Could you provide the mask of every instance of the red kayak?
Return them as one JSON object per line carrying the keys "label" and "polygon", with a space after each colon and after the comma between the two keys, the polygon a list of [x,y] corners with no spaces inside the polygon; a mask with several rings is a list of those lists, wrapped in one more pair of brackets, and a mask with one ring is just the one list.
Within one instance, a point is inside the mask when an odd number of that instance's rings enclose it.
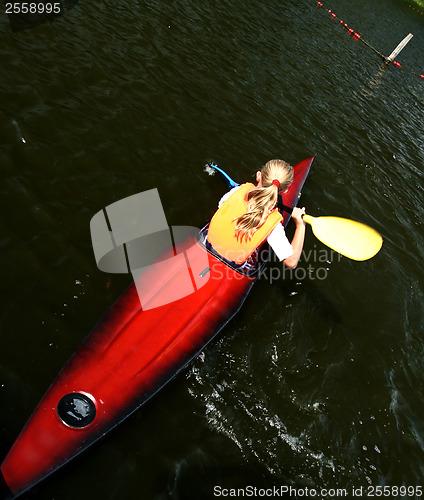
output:
{"label": "red kayak", "polygon": [[[153,283],[149,294],[152,306],[142,308],[135,283],[120,297],[66,364],[38,405],[1,465],[0,484],[0,499],[13,498],[31,487],[81,452],[138,408],[168,382],[190,362],[239,310],[256,279],[264,262],[248,274],[243,274],[206,249],[204,245],[207,226],[196,236],[188,236],[180,246],[180,253],[187,253],[184,266],[179,259],[167,259],[167,265],[147,270],[140,279]],[[295,206],[313,161],[312,157],[295,166],[293,182],[284,196],[284,204],[290,207]],[[194,288],[194,292],[177,300],[169,301],[187,277],[187,261]],[[284,225],[291,216],[284,211]]]}

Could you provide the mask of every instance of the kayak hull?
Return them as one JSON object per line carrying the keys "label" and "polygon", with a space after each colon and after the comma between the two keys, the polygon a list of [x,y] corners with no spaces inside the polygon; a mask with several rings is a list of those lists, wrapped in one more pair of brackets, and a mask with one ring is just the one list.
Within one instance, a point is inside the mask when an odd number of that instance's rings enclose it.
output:
{"label": "kayak hull", "polygon": [[[166,265],[146,270],[140,277],[145,282],[158,283],[151,292],[150,307],[141,304],[136,282],[121,296],[78,349],[62,370],[36,408],[1,465],[0,494],[4,498],[18,496],[81,452],[137,409],[187,365],[212,339],[239,310],[257,278],[257,272],[250,276],[241,273],[207,250],[201,240],[189,236],[181,247],[184,259],[166,259]],[[284,199],[285,205],[294,206],[313,161],[314,156],[295,166],[295,179]],[[172,293],[187,277],[187,269],[190,275],[194,291],[182,298],[172,301]],[[284,223],[288,222],[289,214],[284,214]]]}

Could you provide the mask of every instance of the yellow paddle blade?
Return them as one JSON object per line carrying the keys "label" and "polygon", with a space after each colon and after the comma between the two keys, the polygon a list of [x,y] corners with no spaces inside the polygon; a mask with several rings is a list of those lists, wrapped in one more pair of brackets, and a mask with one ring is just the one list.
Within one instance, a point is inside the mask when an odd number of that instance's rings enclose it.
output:
{"label": "yellow paddle blade", "polygon": [[341,254],[353,260],[362,261],[369,259],[378,253],[382,246],[383,240],[380,234],[372,228],[356,221],[332,216],[313,217],[309,215],[304,215],[304,221],[311,225],[314,235],[327,246]]}

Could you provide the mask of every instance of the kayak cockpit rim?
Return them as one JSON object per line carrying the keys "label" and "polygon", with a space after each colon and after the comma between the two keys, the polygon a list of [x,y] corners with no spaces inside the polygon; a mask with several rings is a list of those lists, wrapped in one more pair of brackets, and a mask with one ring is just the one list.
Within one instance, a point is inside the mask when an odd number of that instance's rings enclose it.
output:
{"label": "kayak cockpit rim", "polygon": [[257,254],[258,258],[256,264],[246,268],[241,268],[234,266],[212,248],[207,248],[206,243],[207,235],[209,226],[209,222],[199,230],[197,237],[198,243],[210,254],[215,258],[226,265],[231,269],[240,274],[249,277],[253,277],[259,275],[262,271],[270,259],[271,251],[267,242],[263,243],[259,248]]}

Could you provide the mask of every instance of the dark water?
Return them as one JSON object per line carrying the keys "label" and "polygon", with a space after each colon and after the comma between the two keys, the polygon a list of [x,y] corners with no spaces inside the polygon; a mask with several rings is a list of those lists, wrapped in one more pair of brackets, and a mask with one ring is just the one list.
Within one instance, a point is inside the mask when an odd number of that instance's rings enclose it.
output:
{"label": "dark water", "polygon": [[317,158],[303,193],[303,203],[313,215],[336,215],[356,219],[373,226],[384,235],[384,248],[374,259],[360,264],[330,253],[308,231],[304,258],[295,274],[277,281],[259,280],[241,312],[197,360],[153,400],[89,450],[22,497],[28,499],[214,499],[214,486],[230,488],[289,486],[299,489],[298,498],[309,488],[316,488],[318,498],[337,498],[335,491],[323,497],[321,488],[345,488],[351,498],[353,488],[389,487],[391,498],[419,498],[417,488],[397,497],[395,487],[424,485],[424,271],[423,192],[424,132],[424,82],[408,70],[423,72],[424,21],[401,0],[341,1],[326,4],[381,52],[388,54],[409,31],[416,35],[398,59],[407,69],[382,69],[379,58],[361,42],[355,42],[312,1],[147,1],[142,2],[84,1],[55,22],[12,34],[6,15],[1,16],[0,128],[2,293],[0,348],[0,455],[4,457],[30,413],[65,361],[129,282],[129,276],[105,275],[95,267],[88,225],[93,214],[114,201],[150,188],[159,187],[169,224],[199,225],[210,216],[225,188],[222,179],[205,174],[204,164],[212,159],[238,179],[245,180],[270,157],[283,157],[293,164],[317,152]]}

